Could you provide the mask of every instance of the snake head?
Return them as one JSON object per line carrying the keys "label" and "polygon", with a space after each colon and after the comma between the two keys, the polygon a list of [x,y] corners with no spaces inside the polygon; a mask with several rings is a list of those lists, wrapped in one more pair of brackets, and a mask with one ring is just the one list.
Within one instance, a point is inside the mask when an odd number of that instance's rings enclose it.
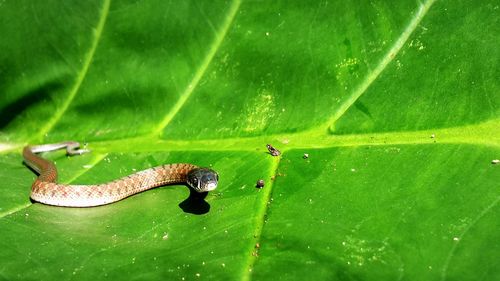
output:
{"label": "snake head", "polygon": [[188,185],[194,189],[195,191],[200,193],[214,190],[217,186],[219,178],[218,174],[214,170],[207,168],[196,168],[192,170],[187,174],[187,181]]}

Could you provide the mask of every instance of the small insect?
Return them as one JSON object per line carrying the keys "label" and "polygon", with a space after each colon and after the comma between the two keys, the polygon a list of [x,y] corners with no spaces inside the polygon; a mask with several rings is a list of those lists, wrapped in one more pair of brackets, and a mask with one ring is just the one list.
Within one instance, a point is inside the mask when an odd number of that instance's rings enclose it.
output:
{"label": "small insect", "polygon": [[260,189],[264,187],[265,183],[263,179],[259,179],[256,184],[256,188],[259,188]]}
{"label": "small insect", "polygon": [[494,164],[499,164],[500,162],[500,160],[498,159],[494,159],[494,161],[493,159],[491,163]]}
{"label": "small insect", "polygon": [[308,159],[309,158],[309,154],[308,153],[304,153],[303,158],[304,159]]}
{"label": "small insect", "polygon": [[269,152],[272,156],[278,156],[282,153],[277,149],[272,146],[273,145],[268,144],[266,146]]}

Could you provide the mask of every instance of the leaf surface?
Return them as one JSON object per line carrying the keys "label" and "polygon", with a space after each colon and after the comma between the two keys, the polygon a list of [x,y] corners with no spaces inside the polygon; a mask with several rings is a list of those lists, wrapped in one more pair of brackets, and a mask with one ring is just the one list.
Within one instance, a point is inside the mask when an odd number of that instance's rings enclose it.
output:
{"label": "leaf surface", "polygon": [[[24,279],[57,280],[133,279],[298,280],[498,280],[500,167],[491,161],[500,158],[499,10],[496,1],[397,1],[348,2],[258,1],[106,1],[62,2],[7,1],[0,6],[0,93],[0,190],[0,276],[7,280]],[[110,205],[93,208],[57,208],[29,201],[30,186],[36,175],[22,164],[21,149],[26,144],[58,142],[64,140],[86,141],[93,153],[67,158],[62,151],[43,155],[57,163],[60,183],[100,184],[146,168],[168,163],[187,162],[214,168],[220,175],[219,187],[201,202],[189,201],[189,190],[182,186],[167,186],[148,191]],[[269,142],[282,151],[281,157],[272,157],[265,149]],[[258,179],[266,181],[263,189],[254,188]]]}

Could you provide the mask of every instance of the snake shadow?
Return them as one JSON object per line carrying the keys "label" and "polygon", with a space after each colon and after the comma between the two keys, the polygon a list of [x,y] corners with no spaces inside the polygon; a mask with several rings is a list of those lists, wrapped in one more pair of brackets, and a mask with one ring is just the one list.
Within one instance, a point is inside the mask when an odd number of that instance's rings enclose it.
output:
{"label": "snake shadow", "polygon": [[208,192],[199,193],[195,191],[190,186],[189,188],[190,192],[189,197],[182,202],[178,205],[185,213],[188,213],[198,215],[202,215],[208,213],[210,209],[210,205],[209,203],[205,201],[205,199],[208,194]]}

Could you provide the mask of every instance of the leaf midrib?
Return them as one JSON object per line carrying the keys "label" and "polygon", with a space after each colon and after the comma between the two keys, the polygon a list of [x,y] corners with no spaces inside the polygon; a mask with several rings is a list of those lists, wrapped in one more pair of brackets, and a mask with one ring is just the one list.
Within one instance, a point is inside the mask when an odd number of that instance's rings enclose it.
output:
{"label": "leaf midrib", "polygon": [[488,146],[500,148],[500,131],[496,129],[500,127],[500,119],[495,119],[478,124],[438,129],[430,129],[418,131],[405,131],[343,135],[328,135],[319,130],[304,131],[300,133],[268,135],[252,137],[201,140],[152,140],[146,137],[96,142],[90,143],[94,150],[102,152],[143,152],[166,151],[253,151],[257,148],[264,147],[269,141],[273,141],[280,146],[282,150],[309,148],[317,149],[350,146],[381,145],[412,144],[458,144],[462,143]]}
{"label": "leaf midrib", "polygon": [[[281,145],[284,150],[307,148],[317,148],[315,149],[351,146],[408,144],[429,144],[433,143],[446,144],[456,144],[463,143],[481,145],[500,148],[500,118],[476,124],[437,129],[429,129],[418,131],[402,131],[367,133],[362,134],[330,135],[323,133],[320,129],[305,131],[299,133],[267,135],[252,137],[197,140],[159,140],[144,136],[112,140],[97,141],[89,143],[89,147],[93,150],[100,153],[121,152],[144,152],[167,151],[254,151],[256,147],[261,147],[271,141]],[[27,143],[0,143],[0,155],[19,151]]]}

